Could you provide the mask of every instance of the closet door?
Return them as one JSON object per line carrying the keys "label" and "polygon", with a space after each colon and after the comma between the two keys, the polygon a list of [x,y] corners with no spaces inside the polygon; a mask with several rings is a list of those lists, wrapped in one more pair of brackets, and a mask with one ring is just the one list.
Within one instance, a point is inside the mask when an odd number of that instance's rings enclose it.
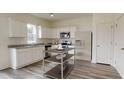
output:
{"label": "closet door", "polygon": [[116,57],[115,62],[116,60],[115,64],[117,68],[122,75],[123,77],[124,75],[124,16],[123,16],[117,21],[115,35],[116,39],[115,37],[116,43],[115,41],[116,52],[115,50]]}
{"label": "closet door", "polygon": [[113,38],[112,40],[113,34],[111,33],[113,33],[111,29],[111,24],[109,23],[103,23],[101,24],[97,24],[96,35],[96,40],[97,38],[96,42],[97,52],[96,51],[97,55],[96,53],[97,57],[97,63],[111,64],[112,63],[113,53],[112,54],[113,50]]}

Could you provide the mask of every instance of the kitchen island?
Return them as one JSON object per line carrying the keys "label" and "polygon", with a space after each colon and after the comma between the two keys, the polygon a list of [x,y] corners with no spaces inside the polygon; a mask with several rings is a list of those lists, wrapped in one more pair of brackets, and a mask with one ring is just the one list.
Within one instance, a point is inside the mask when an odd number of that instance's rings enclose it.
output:
{"label": "kitchen island", "polygon": [[[70,58],[74,56],[74,54],[69,54],[68,52],[74,49],[75,48],[67,48],[63,49],[53,49],[46,51],[43,52],[53,53],[57,53],[57,55],[55,55],[49,58],[43,59],[43,75],[46,77],[58,79],[61,79],[66,78],[69,73],[70,73],[74,66],[74,64],[70,64],[69,61]],[[45,69],[45,62],[49,62],[57,64],[56,65],[56,66],[51,69],[50,70],[46,72]],[[74,63],[74,58],[73,61]]]}

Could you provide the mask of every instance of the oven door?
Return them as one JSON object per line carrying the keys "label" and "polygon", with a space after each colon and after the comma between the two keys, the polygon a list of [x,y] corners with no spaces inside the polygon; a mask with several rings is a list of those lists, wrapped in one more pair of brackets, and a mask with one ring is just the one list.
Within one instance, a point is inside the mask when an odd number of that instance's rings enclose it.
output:
{"label": "oven door", "polygon": [[[45,58],[47,58],[51,57],[51,53],[45,52]],[[46,45],[45,48],[46,51],[51,49],[51,45]]]}

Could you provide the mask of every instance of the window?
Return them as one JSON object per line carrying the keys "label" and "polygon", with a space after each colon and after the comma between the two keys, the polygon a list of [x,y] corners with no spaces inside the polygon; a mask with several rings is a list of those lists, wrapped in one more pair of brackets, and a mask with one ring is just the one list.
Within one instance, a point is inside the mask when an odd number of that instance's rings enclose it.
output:
{"label": "window", "polygon": [[27,42],[30,43],[36,43],[37,39],[37,38],[41,38],[42,34],[41,31],[41,26],[37,26],[32,24],[27,24],[27,30],[28,28],[27,37]]}
{"label": "window", "polygon": [[28,24],[27,25],[27,30],[28,28],[27,37],[27,42],[30,43],[36,43],[37,35],[36,25]]}
{"label": "window", "polygon": [[41,26],[37,26],[37,28],[38,38],[42,38]]}

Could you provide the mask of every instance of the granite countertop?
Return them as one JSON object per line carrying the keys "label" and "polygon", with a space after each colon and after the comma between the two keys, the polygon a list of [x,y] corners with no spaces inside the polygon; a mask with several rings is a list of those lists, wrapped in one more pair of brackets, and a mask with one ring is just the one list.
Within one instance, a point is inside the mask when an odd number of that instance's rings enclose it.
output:
{"label": "granite countertop", "polygon": [[19,49],[26,48],[30,48],[40,46],[52,45],[56,45],[58,44],[46,43],[48,44],[40,43],[36,43],[32,44],[19,44],[15,45],[17,44],[12,45],[8,45],[8,48],[14,48]]}

